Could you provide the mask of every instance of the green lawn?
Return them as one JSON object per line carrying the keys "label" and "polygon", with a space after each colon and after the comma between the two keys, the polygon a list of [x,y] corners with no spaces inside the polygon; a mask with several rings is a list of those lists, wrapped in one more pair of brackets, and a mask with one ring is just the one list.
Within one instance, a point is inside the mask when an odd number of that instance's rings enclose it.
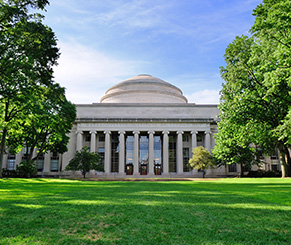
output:
{"label": "green lawn", "polygon": [[122,182],[116,181],[104,182],[51,179],[0,179],[0,244],[88,244],[92,243],[103,244],[268,244],[291,244],[291,179],[231,179],[191,181],[149,182],[142,181],[134,182]]}

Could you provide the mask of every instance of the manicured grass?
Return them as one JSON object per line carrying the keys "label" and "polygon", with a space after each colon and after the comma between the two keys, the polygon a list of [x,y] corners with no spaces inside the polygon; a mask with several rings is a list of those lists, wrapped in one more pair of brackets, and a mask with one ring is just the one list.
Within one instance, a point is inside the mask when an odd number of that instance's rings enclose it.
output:
{"label": "manicured grass", "polygon": [[89,244],[93,243],[102,244],[291,244],[291,179],[227,179],[202,181],[136,182],[122,182],[118,181],[104,182],[53,179],[0,179],[0,244]]}

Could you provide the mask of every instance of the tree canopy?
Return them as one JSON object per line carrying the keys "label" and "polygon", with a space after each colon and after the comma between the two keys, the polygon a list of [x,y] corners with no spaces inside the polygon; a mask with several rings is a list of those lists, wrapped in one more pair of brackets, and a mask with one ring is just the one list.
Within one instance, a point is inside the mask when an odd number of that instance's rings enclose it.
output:
{"label": "tree canopy", "polygon": [[215,162],[213,157],[211,153],[208,150],[201,146],[200,146],[193,149],[193,155],[191,159],[189,160],[189,164],[192,169],[197,169],[203,172],[203,178],[205,177],[206,171],[209,168],[211,168],[215,166]]}
{"label": "tree canopy", "polygon": [[[53,31],[42,23],[43,16],[37,12],[29,13],[29,10],[34,9],[34,11],[43,10],[48,3],[47,0],[8,0],[4,1],[0,1],[0,125],[1,129],[0,160],[0,169],[2,169],[2,161],[5,147],[11,147],[11,150],[15,149],[21,145],[28,143],[27,135],[35,139],[38,137],[38,143],[34,144],[39,148],[39,141],[44,139],[35,135],[42,131],[45,123],[51,128],[59,128],[63,122],[63,143],[66,144],[65,134],[71,127],[72,120],[75,116],[75,110],[73,105],[65,99],[64,89],[54,82],[53,77],[53,67],[57,64],[57,60],[59,56],[59,50],[57,47],[57,40]],[[62,141],[60,135],[49,133],[51,141],[55,137],[55,143]],[[18,146],[12,139],[18,138]],[[44,146],[43,151],[49,148]],[[8,137],[11,141],[7,142]],[[55,93],[56,99],[53,98]],[[46,121],[42,121],[45,117]],[[24,135],[16,135],[22,133]]]}
{"label": "tree canopy", "polygon": [[222,158],[228,164],[238,161],[237,163],[250,161],[254,156],[254,146],[258,147],[264,154],[271,154],[276,146],[280,150],[283,176],[290,176],[290,153],[288,149],[290,146],[290,133],[291,98],[290,94],[291,88],[291,4],[290,0],[265,0],[253,11],[256,17],[255,22],[252,28],[250,37],[245,36],[237,37],[227,48],[224,56],[227,67],[221,67],[221,73],[225,83],[221,92],[220,116],[219,131],[216,137],[217,145],[213,152],[217,158]]}

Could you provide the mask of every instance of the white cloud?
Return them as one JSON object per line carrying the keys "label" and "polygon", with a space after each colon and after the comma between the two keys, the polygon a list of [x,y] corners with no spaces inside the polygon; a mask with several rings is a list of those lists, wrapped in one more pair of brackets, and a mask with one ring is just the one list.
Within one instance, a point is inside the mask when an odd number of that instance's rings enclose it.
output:
{"label": "white cloud", "polygon": [[59,65],[54,70],[55,80],[63,86],[66,87],[66,92],[68,99],[74,103],[89,103],[98,102],[108,88],[114,84],[121,81],[126,78],[136,75],[142,68],[141,68],[146,62],[125,60],[119,60],[113,57],[110,57],[101,52],[77,43],[64,43],[62,42],[58,45],[61,50],[61,56],[59,60]]}
{"label": "white cloud", "polygon": [[220,98],[219,94],[219,90],[212,90],[206,89],[201,91],[200,91],[192,93],[193,94],[185,94],[186,98],[187,98],[189,103],[204,104],[219,104],[219,98]]}

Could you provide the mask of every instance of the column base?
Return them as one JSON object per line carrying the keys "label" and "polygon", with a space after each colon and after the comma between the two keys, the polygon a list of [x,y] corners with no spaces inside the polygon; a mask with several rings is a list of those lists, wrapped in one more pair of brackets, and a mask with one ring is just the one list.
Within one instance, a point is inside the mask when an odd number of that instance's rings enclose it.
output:
{"label": "column base", "polygon": [[140,173],[132,173],[134,174],[130,176],[134,177],[140,177],[141,176]]}

